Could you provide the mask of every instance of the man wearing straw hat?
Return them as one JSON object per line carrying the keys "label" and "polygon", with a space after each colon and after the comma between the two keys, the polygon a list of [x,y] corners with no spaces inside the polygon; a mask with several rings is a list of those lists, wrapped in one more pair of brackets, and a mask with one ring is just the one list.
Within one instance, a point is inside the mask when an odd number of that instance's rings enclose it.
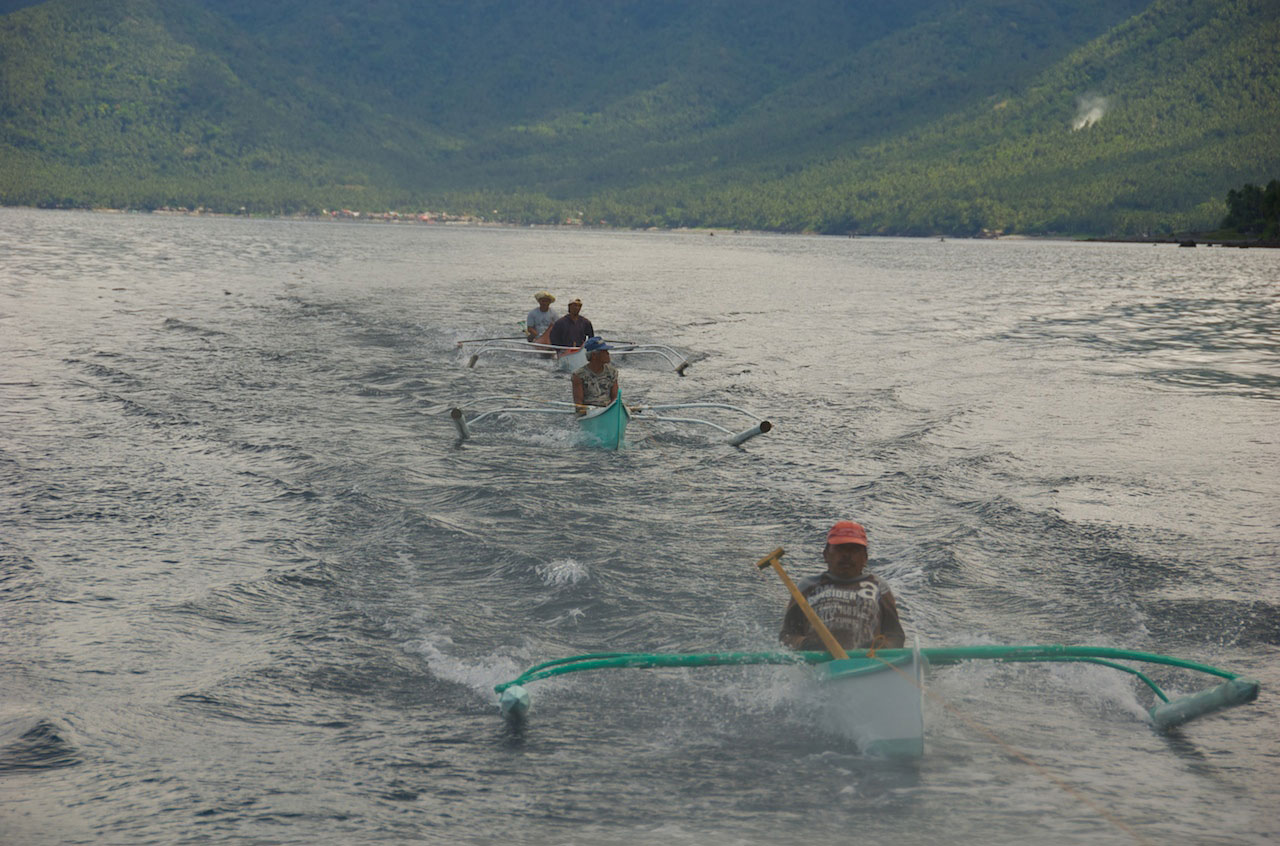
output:
{"label": "man wearing straw hat", "polygon": [[[529,312],[525,320],[527,341],[531,342],[538,341],[560,317],[558,311],[550,308],[551,304],[555,302],[555,297],[546,291],[540,291],[534,295],[539,306]],[[545,338],[540,341],[546,343]]]}
{"label": "man wearing straw hat", "polygon": [[[820,619],[845,649],[903,647],[906,638],[898,616],[895,598],[888,584],[875,574],[865,570],[868,560],[868,545],[864,527],[854,522],[840,521],[829,530],[823,556],[827,564],[826,572],[803,579],[796,586]],[[793,598],[786,611],[779,639],[787,646],[795,649],[819,651],[827,649]]]}

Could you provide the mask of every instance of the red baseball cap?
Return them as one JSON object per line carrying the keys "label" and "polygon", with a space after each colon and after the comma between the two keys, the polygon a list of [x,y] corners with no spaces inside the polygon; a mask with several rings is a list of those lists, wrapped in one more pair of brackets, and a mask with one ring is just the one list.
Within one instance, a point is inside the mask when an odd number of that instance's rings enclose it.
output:
{"label": "red baseball cap", "polygon": [[834,545],[849,543],[855,543],[864,546],[868,546],[865,529],[862,525],[849,521],[839,521],[829,531],[827,537],[827,544]]}

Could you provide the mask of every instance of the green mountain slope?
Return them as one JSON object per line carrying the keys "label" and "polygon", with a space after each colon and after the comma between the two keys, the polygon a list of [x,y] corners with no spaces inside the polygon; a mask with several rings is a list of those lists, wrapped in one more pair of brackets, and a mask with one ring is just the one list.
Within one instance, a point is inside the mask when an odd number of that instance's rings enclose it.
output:
{"label": "green mountain slope", "polygon": [[[1222,194],[1236,184],[1280,168],[1280,4],[1241,2],[1214,3],[1162,0],[1128,22],[1076,51],[1013,96],[988,101],[940,120],[918,134],[873,146],[770,186],[776,224],[836,231],[861,228],[903,232],[973,232],[983,228],[1031,232],[1154,232],[1213,226],[1222,215]],[[724,205],[713,196],[707,206]]]}
{"label": "green mountain slope", "polygon": [[[387,0],[350,6],[327,0],[98,0],[49,0],[31,5],[9,2],[0,26],[0,202],[43,205],[186,206],[278,212],[325,208],[447,208],[520,221],[554,222],[577,217],[626,225],[706,225],[837,232],[1138,231],[1214,223],[1227,188],[1280,174],[1277,158],[1277,0],[1074,0],[907,0],[889,5],[851,0],[810,0],[782,5],[761,0],[523,0]],[[1103,107],[1100,120],[1073,131],[1077,101],[1092,97]]]}
{"label": "green mountain slope", "polygon": [[[429,130],[374,113],[366,104],[337,97],[299,77],[233,26],[191,4],[122,0],[96,3],[87,8],[70,0],[55,0],[1,18],[0,93],[0,199],[6,202],[78,205],[206,205],[288,210],[327,197],[334,185],[391,185],[411,167],[419,149],[434,140]],[[341,126],[341,131],[315,131],[324,126]]]}

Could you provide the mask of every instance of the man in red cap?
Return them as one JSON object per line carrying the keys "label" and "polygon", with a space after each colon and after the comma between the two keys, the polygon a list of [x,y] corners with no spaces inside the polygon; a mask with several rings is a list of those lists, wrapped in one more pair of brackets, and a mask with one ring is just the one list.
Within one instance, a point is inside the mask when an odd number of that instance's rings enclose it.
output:
{"label": "man in red cap", "polygon": [[[862,525],[848,521],[840,521],[829,530],[823,556],[827,566],[826,572],[800,580],[797,587],[821,620],[845,649],[903,647],[906,638],[897,611],[895,599],[888,584],[875,574],[865,570],[868,560],[867,536]],[[818,651],[826,649],[793,598],[786,611],[779,639],[790,648]]]}

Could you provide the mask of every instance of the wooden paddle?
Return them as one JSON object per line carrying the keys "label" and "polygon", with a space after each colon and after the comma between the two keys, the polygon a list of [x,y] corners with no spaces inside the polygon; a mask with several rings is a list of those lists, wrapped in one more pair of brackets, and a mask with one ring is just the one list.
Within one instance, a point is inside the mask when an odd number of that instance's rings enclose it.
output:
{"label": "wooden paddle", "polygon": [[848,654],[817,615],[785,571],[779,559],[785,554],[783,548],[779,547],[756,563],[758,569],[772,566],[791,594],[800,609],[806,617],[830,653],[834,658],[843,660],[848,659]]}

